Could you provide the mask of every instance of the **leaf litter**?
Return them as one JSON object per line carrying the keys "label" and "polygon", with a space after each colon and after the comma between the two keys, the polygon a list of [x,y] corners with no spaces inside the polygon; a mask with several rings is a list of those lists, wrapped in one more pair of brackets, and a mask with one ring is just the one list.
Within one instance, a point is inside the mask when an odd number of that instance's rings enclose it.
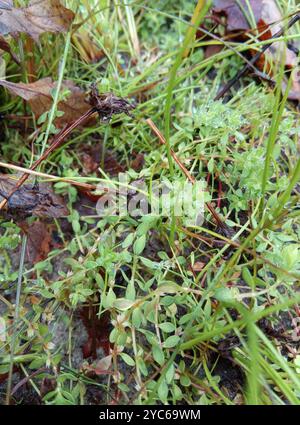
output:
{"label": "leaf litter", "polygon": [[[255,60],[254,64],[259,71],[266,72],[268,76],[272,79],[274,72],[283,59],[284,61],[286,70],[293,72],[292,84],[288,96],[288,100],[300,100],[300,76],[297,70],[298,60],[298,47],[293,43],[287,44],[283,41],[271,42],[272,37],[281,32],[286,24],[275,0],[241,0],[237,2],[233,0],[214,0],[212,12],[212,16],[219,19],[225,18],[224,24],[225,28],[225,36],[240,42],[246,42],[255,37],[261,41],[270,40],[270,45],[264,46],[268,48]],[[287,85],[287,77],[284,77],[282,87],[283,93]],[[257,51],[251,48],[249,51],[253,58],[257,56]],[[261,73],[257,72],[258,77],[262,77]],[[216,53],[220,50],[216,48]]]}
{"label": "leaf litter", "polygon": [[69,29],[74,19],[75,14],[70,10],[64,7],[59,0],[32,0],[27,7],[17,8],[13,6],[13,2],[5,1],[0,3],[0,7],[1,11],[0,16],[0,34],[17,36],[21,33],[25,33],[31,37],[36,41],[38,41],[40,35],[46,32],[50,32],[54,33],[65,32]]}
{"label": "leaf litter", "polygon": [[[53,103],[52,95],[57,86],[57,82],[55,82],[49,77],[47,77],[31,83],[17,83],[1,80],[0,85],[8,89],[13,94],[19,96],[23,99],[28,102],[36,118],[37,119],[50,110]],[[90,109],[90,105],[86,102],[86,93],[71,81],[66,80],[63,81],[61,89],[66,92],[65,98],[58,103],[58,110],[64,113],[63,115],[55,117],[54,124],[59,128],[61,128],[73,121],[79,118]]]}

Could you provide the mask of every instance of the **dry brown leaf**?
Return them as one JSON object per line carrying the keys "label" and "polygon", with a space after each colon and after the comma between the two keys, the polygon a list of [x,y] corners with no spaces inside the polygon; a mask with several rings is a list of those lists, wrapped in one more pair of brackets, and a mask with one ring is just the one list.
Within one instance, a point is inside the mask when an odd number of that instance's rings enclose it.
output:
{"label": "dry brown leaf", "polygon": [[59,0],[32,0],[27,7],[19,8],[14,7],[11,1],[1,1],[0,4],[1,11],[0,18],[0,34],[4,35],[9,34],[13,34],[26,33],[36,41],[38,41],[40,35],[45,32],[51,32],[55,33],[64,32],[68,30],[75,16],[73,12],[62,5]]}
{"label": "dry brown leaf", "polygon": [[[45,112],[49,110],[53,104],[53,100],[50,94],[51,91],[56,87],[57,83],[53,82],[51,78],[47,77],[39,80],[33,83],[13,83],[8,81],[0,80],[0,85],[8,89],[12,93],[21,97],[28,102],[37,119]],[[64,80],[62,86],[62,90],[68,89],[71,92],[65,100],[58,103],[58,110],[64,112],[64,115],[56,118],[54,122],[57,127],[64,127],[65,124],[72,122],[77,119],[90,109],[89,105],[85,100],[86,94],[70,80]]]}
{"label": "dry brown leaf", "polygon": [[205,266],[206,264],[202,262],[195,262],[193,266],[192,265],[192,270],[196,272],[200,272]]}
{"label": "dry brown leaf", "polygon": [[82,348],[83,358],[93,357],[95,360],[97,357],[97,349],[102,348],[105,354],[109,355],[110,351],[110,347],[109,336],[111,328],[110,327],[110,314],[107,310],[101,317],[101,320],[97,315],[97,311],[95,306],[84,306],[80,311],[80,315],[82,319],[83,323],[88,334],[88,339]]}
{"label": "dry brown leaf", "polygon": [[[259,34],[258,39],[265,40],[269,39],[277,33],[282,28],[284,21],[275,0],[241,0],[238,2],[234,0],[214,0],[213,14],[226,17],[226,34],[237,33],[244,30],[245,34],[238,40],[243,41],[247,38],[247,33],[254,33],[253,24],[251,20],[251,14],[255,20],[255,24]],[[297,66],[298,60],[297,55],[294,51],[287,47],[285,42],[274,42],[270,47],[266,53],[262,55],[260,59],[255,63],[256,67],[262,71],[266,69],[270,71],[270,67],[266,65],[266,59],[271,63],[280,63],[281,60],[285,60],[285,65],[287,69],[293,69]],[[295,71],[291,89],[288,98],[291,100],[300,100],[300,78]],[[283,84],[283,92],[287,84],[285,80]],[[257,53],[253,50],[253,54]],[[250,5],[251,11],[249,9]]]}
{"label": "dry brown leaf", "polygon": [[[257,24],[261,20],[268,24],[275,22],[281,19],[281,15],[275,1],[273,0],[241,0],[238,2],[234,0],[213,0],[213,13],[222,16],[226,16],[226,22],[227,32],[242,31],[246,31],[253,27],[251,20],[252,13]],[[251,12],[249,9],[248,4],[251,6]]]}
{"label": "dry brown leaf", "polygon": [[49,226],[43,221],[35,221],[34,223],[30,224],[26,230],[26,232],[28,235],[27,251],[28,259],[32,265],[36,263],[45,259],[50,251],[52,242],[51,233],[48,229]]}
{"label": "dry brown leaf", "polygon": [[[282,21],[282,16],[275,0],[240,0],[239,3],[234,0],[214,0],[214,4],[213,13],[222,16],[226,16],[226,34],[241,31],[249,32],[255,25],[260,34],[259,39],[263,40],[271,38],[273,35],[281,29]],[[270,51],[274,57],[280,50],[282,55],[285,48],[285,43],[277,42],[272,44]],[[288,63],[294,64],[295,54],[288,49],[287,48],[286,57],[287,64]],[[255,20],[254,24],[251,19],[252,15]],[[249,10],[249,6],[251,7],[251,11]]]}

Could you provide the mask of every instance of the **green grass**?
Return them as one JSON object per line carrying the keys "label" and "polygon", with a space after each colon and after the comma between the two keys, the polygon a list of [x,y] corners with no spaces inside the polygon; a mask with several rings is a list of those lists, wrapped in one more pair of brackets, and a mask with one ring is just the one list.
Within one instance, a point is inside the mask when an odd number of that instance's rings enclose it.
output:
{"label": "green grass", "polygon": [[[85,90],[96,80],[99,88],[136,101],[135,117],[117,116],[109,123],[76,129],[64,144],[43,162],[40,171],[56,176],[55,190],[64,196],[70,212],[69,218],[52,221],[59,245],[53,247],[45,260],[32,264],[27,260],[18,274],[22,233],[16,224],[5,222],[0,223],[0,377],[17,366],[19,371],[0,385],[0,401],[4,403],[6,395],[27,375],[27,390],[45,404],[94,404],[92,393],[97,390],[98,403],[109,402],[147,404],[153,403],[209,405],[222,404],[300,404],[299,347],[297,340],[300,259],[299,254],[299,190],[300,166],[298,140],[300,111],[280,92],[285,67],[274,67],[275,88],[245,76],[226,102],[213,100],[220,87],[244,66],[240,54],[266,44],[254,38],[245,44],[226,42],[224,50],[206,59],[203,51],[212,40],[194,40],[195,27],[190,25],[195,5],[186,0],[176,2],[160,0],[152,7],[142,1],[114,4],[110,1],[80,1],[77,22],[85,21],[80,28],[63,35],[43,34],[40,46],[34,45],[33,57],[36,78],[51,77],[61,85],[63,79],[69,79]],[[171,156],[171,148],[197,181],[208,182],[204,200],[211,202],[232,232],[232,236],[224,236],[207,210],[202,226],[191,226],[172,214],[168,217],[97,217],[94,205],[61,178],[68,178],[87,183],[119,183],[104,166],[104,159],[113,154],[126,170],[129,181],[122,188],[131,187],[134,181],[142,179],[146,184],[146,194],[151,197],[151,186],[155,180],[183,182],[187,179]],[[14,126],[18,121],[4,119],[0,162],[28,167],[44,152],[55,130],[53,123],[62,93],[57,90],[46,122],[38,124],[32,119],[25,135]],[[96,326],[108,334],[112,350],[106,360],[110,374],[90,375],[87,368],[103,367],[104,349],[98,350],[96,359],[82,357],[78,332],[84,332],[81,311],[97,312]],[[5,55],[7,80],[28,82],[27,62],[30,58],[24,36],[18,43],[11,42],[22,60],[22,71]],[[0,113],[27,115],[32,113],[22,100],[2,90]],[[82,46],[73,37],[84,30],[98,49],[106,53],[95,63],[87,62]],[[102,145],[100,171],[87,172],[83,154]],[[167,145],[161,145],[146,123],[149,117],[163,133]],[[296,10],[296,2],[279,1],[284,18]],[[138,152],[145,156],[141,171],[134,171],[130,165]],[[51,378],[55,384],[46,394],[41,390],[43,377]],[[281,41],[298,40],[298,23]],[[19,404],[26,401],[24,386],[12,396]],[[22,284],[22,291],[14,314],[16,281]],[[197,25],[204,17],[204,10],[193,17]],[[66,3],[75,12],[79,3],[73,0]],[[40,128],[38,141],[34,132]]]}

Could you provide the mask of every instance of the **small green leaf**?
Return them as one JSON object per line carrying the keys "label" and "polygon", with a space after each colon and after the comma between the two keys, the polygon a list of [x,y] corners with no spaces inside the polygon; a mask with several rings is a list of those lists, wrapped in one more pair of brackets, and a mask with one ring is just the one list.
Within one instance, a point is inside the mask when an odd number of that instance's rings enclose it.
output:
{"label": "small green leaf", "polygon": [[160,268],[160,264],[159,262],[155,262],[148,259],[144,257],[140,257],[140,261],[147,267],[151,269],[156,269]]}
{"label": "small green leaf", "polygon": [[152,348],[152,352],[154,360],[161,366],[164,364],[165,360],[164,352],[163,351],[159,346],[160,345],[153,345]]}
{"label": "small green leaf", "polygon": [[121,391],[125,392],[125,393],[130,391],[130,389],[127,385],[123,383],[119,383],[118,386],[118,387]]}
{"label": "small green leaf", "polygon": [[114,301],[113,306],[119,310],[124,311],[129,309],[134,305],[135,301],[128,300],[124,298],[119,298]]}
{"label": "small green leaf", "polygon": [[135,235],[134,233],[131,233],[127,235],[127,236],[122,243],[122,248],[127,248],[132,245]]}
{"label": "small green leaf", "polygon": [[131,281],[128,285],[127,287],[125,297],[126,295],[126,299],[134,301],[136,296],[135,285],[134,286],[134,281]]}
{"label": "small green leaf", "polygon": [[185,375],[181,375],[180,377],[180,381],[181,385],[186,387],[190,386],[191,382],[190,378],[189,377]]}
{"label": "small green leaf", "polygon": [[174,324],[170,322],[167,322],[159,324],[159,328],[164,332],[169,333],[174,332],[175,328]]}
{"label": "small green leaf", "polygon": [[166,382],[170,385],[173,380],[175,373],[175,368],[173,363],[172,363],[167,370],[165,376]]}
{"label": "small green leaf", "polygon": [[162,381],[158,388],[158,395],[161,401],[166,401],[168,396],[169,389],[167,384],[165,380],[162,380]]}
{"label": "small green leaf", "polygon": [[247,267],[243,267],[242,272],[242,276],[246,283],[249,285],[251,289],[255,290],[255,283],[253,278],[248,268]]}
{"label": "small green leaf", "polygon": [[137,329],[139,328],[141,324],[143,319],[143,315],[141,310],[137,307],[134,310],[133,308],[132,317],[132,325]]}
{"label": "small green leaf", "polygon": [[104,308],[111,308],[113,305],[116,299],[116,296],[112,288],[110,288],[107,294],[104,298],[103,300],[103,304]]}
{"label": "small green leaf", "polygon": [[40,116],[37,121],[38,126],[39,125],[43,123],[47,120],[48,115],[48,111],[45,112],[41,115]]}
{"label": "small green leaf", "polygon": [[135,241],[133,247],[133,251],[135,255],[138,255],[142,253],[145,247],[146,241],[146,235],[142,235]]}
{"label": "small green leaf", "polygon": [[123,360],[127,365],[131,366],[135,366],[135,362],[128,354],[124,353],[120,353],[120,355]]}
{"label": "small green leaf", "polygon": [[211,157],[207,164],[207,168],[209,172],[209,173],[213,173],[214,169],[214,159],[215,158]]}
{"label": "small green leaf", "polygon": [[218,288],[215,290],[215,294],[214,297],[219,301],[225,303],[234,303],[236,300],[236,290],[235,292],[234,288],[230,288],[224,287],[226,288]]}
{"label": "small green leaf", "polygon": [[174,335],[169,337],[165,340],[164,345],[164,347],[167,348],[172,348],[176,346],[179,342],[180,341],[180,337],[176,335]]}

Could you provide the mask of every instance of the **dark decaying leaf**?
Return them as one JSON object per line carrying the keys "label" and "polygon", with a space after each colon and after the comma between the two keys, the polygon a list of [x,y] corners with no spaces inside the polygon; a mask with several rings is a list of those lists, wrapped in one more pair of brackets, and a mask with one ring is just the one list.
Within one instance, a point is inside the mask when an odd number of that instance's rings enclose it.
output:
{"label": "dark decaying leaf", "polygon": [[97,358],[97,349],[102,348],[105,354],[109,355],[110,348],[109,335],[111,330],[110,321],[110,314],[107,310],[104,314],[102,314],[100,320],[97,314],[97,308],[94,306],[86,306],[81,309],[80,314],[84,325],[88,334],[88,339],[82,348],[84,358],[91,357],[95,359]]}
{"label": "dark decaying leaf", "polygon": [[59,0],[32,0],[27,7],[19,8],[14,7],[11,1],[0,1],[0,34],[4,35],[9,34],[13,34],[26,33],[36,41],[37,41],[41,33],[50,32],[56,33],[63,32],[68,30],[75,16],[73,12],[62,5]]}
{"label": "dark decaying leaf", "polygon": [[[40,217],[57,218],[68,215],[68,211],[62,198],[54,193],[50,184],[46,183],[35,184],[29,183],[23,185],[9,197],[6,209],[0,211],[1,215],[6,218],[12,218],[17,221],[32,216]],[[18,177],[16,176],[2,174],[0,177],[0,201],[7,197],[15,187]]]}
{"label": "dark decaying leaf", "polygon": [[241,0],[238,2],[235,0],[214,0],[213,15],[226,16],[226,29],[227,33],[247,31],[256,27],[260,29],[264,27],[270,31],[268,38],[273,35],[279,30],[282,23],[282,16],[275,0]]}
{"label": "dark decaying leaf", "polygon": [[[55,88],[58,83],[53,81],[48,77],[39,80],[33,83],[14,83],[7,81],[1,80],[0,85],[8,89],[12,93],[22,98],[28,102],[37,119],[45,112],[51,109],[53,102],[53,98],[51,97],[51,93]],[[86,93],[78,87],[71,81],[66,80],[62,84],[61,90],[69,90],[70,94],[62,101],[58,102],[58,110],[65,113],[61,116],[56,118],[54,122],[56,126],[60,128],[69,123],[77,119],[90,109],[90,107],[86,101]]]}
{"label": "dark decaying leaf", "polygon": [[37,220],[32,223],[28,225],[26,229],[24,228],[25,224],[23,224],[22,229],[25,230],[28,236],[27,250],[27,256],[28,260],[32,265],[47,258],[48,254],[53,246],[51,227],[54,226],[43,221]]}

